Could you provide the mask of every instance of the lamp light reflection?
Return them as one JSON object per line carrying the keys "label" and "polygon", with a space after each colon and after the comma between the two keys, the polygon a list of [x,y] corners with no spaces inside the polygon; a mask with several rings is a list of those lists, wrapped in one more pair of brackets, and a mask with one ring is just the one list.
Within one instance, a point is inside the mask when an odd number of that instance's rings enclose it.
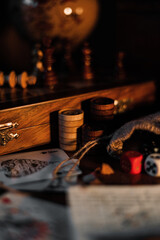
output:
{"label": "lamp light reflection", "polygon": [[64,14],[68,16],[72,14],[72,8],[68,7],[67,6],[64,10]]}
{"label": "lamp light reflection", "polygon": [[82,15],[84,10],[83,9],[82,7],[77,7],[75,11],[77,15]]}

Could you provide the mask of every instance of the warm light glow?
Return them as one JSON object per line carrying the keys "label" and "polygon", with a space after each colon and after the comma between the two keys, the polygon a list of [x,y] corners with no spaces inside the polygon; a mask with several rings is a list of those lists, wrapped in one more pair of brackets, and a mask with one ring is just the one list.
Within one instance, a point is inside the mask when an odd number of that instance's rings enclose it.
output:
{"label": "warm light glow", "polygon": [[117,101],[119,100],[114,100],[114,105],[117,106],[119,102]]}
{"label": "warm light glow", "polygon": [[64,14],[67,15],[67,16],[72,14],[72,8],[68,7],[67,6],[64,10]]}
{"label": "warm light glow", "polygon": [[82,7],[77,7],[75,11],[77,15],[79,15],[83,14],[83,10],[84,11]]}

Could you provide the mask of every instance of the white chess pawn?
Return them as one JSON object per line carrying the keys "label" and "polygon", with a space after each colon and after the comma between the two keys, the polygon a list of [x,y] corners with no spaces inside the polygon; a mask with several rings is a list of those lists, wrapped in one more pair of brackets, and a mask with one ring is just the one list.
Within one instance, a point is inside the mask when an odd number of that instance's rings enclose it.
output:
{"label": "white chess pawn", "polygon": [[9,75],[5,76],[5,83],[9,84],[10,88],[14,88],[16,86],[17,82],[17,77],[15,71],[11,71]]}
{"label": "white chess pawn", "polygon": [[148,155],[146,159],[144,164],[144,168],[147,174],[151,176],[158,177],[160,176],[160,153],[153,153],[149,155]]}

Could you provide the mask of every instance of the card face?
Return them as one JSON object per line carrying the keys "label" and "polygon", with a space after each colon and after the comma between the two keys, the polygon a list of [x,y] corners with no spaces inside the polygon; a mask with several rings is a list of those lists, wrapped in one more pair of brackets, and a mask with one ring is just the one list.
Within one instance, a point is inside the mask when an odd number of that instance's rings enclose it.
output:
{"label": "card face", "polygon": [[[38,188],[43,189],[49,182],[52,178],[52,174],[54,169],[58,166],[59,163],[68,158],[68,156],[63,150],[59,149],[55,148],[57,149],[49,149],[40,151],[36,151],[14,154],[12,154],[1,157],[0,168],[0,181],[9,186],[14,186],[18,185],[22,188],[22,184],[26,184],[26,188],[27,187],[27,183],[32,189],[36,189]],[[70,169],[71,165],[67,165],[66,167],[62,168],[61,172],[62,174],[66,172]],[[72,166],[75,161],[75,159],[71,160],[70,159],[70,163],[72,164]],[[39,181],[39,184],[35,183]]]}
{"label": "card face", "polygon": [[0,197],[0,238],[3,239],[10,240],[27,239],[34,240],[39,239],[50,240],[54,239],[59,240],[74,240],[75,238],[74,234],[74,230],[71,219],[69,208],[66,206],[61,205],[46,201],[31,197],[21,194],[10,193],[6,193]]}
{"label": "card face", "polygon": [[47,180],[43,180],[31,182],[28,182],[11,185],[12,188],[19,190],[34,191],[42,191],[47,190],[48,186],[52,185],[51,184],[51,180],[49,179]]}

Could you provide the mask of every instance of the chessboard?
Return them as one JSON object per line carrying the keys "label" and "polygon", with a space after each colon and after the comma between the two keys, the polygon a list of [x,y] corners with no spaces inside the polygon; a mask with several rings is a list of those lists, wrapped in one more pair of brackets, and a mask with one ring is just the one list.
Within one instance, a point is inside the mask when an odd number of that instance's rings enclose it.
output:
{"label": "chessboard", "polygon": [[[86,80],[80,76],[73,76],[63,79],[59,79],[52,89],[46,86],[41,85],[38,81],[35,85],[30,85],[25,88],[18,86],[12,88],[8,86],[4,85],[5,86],[0,87],[0,108],[3,109],[11,108],[25,105],[38,103],[46,101],[49,101],[62,98],[77,96],[81,94],[85,94],[103,90],[112,89],[119,87],[132,86],[135,88],[136,84],[141,84],[146,87],[150,82],[154,89],[155,87],[155,81],[153,80],[140,77],[131,77],[128,79],[123,80],[125,81],[120,81],[112,75],[107,75],[102,73],[95,75],[93,79]],[[149,91],[146,88],[145,91]],[[151,89],[152,92],[152,86]]]}

